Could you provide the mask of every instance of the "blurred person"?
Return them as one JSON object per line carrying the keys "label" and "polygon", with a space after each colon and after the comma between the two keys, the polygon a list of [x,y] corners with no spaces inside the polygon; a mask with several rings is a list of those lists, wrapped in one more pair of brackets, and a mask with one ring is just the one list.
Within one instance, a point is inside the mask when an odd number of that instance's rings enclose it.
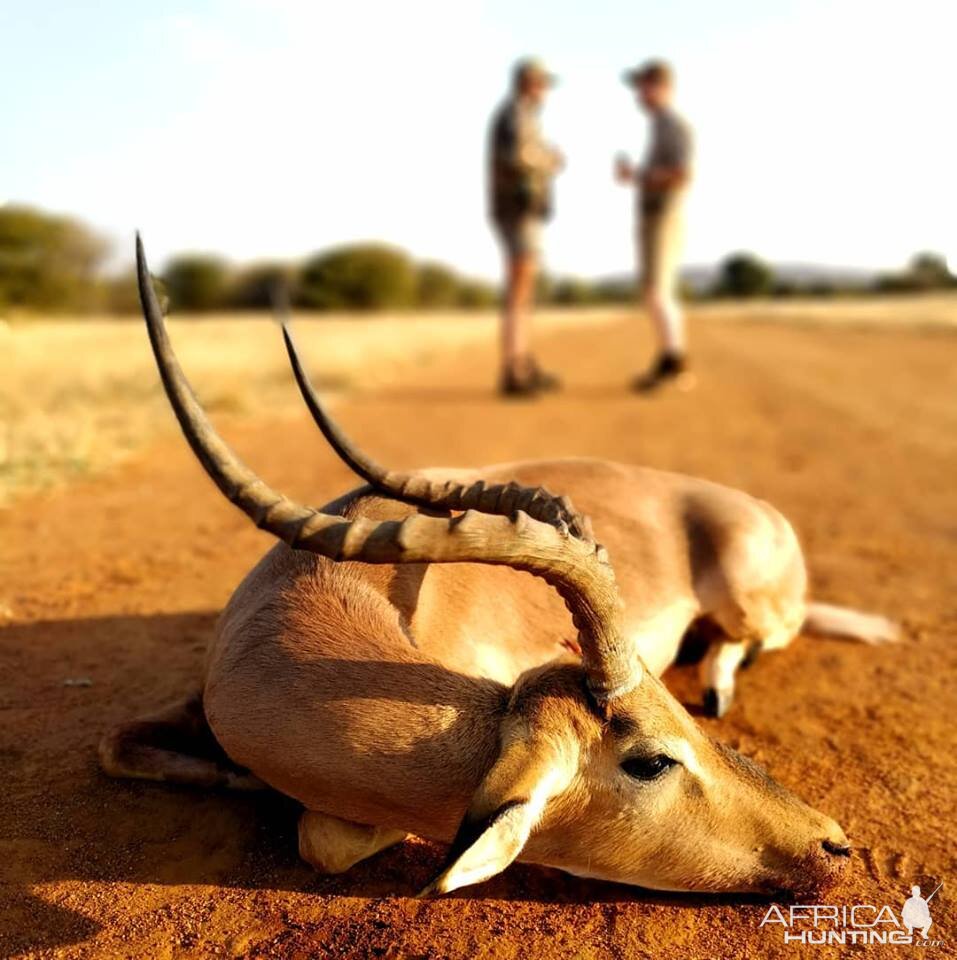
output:
{"label": "blurred person", "polygon": [[544,141],[538,118],[547,93],[556,81],[538,59],[524,59],[513,67],[511,94],[493,115],[489,141],[489,201],[491,218],[503,248],[505,260],[505,277],[501,335],[502,353],[501,393],[506,396],[531,396],[561,387],[558,378],[540,368],[531,351],[530,314],[534,298],[540,258],[541,235],[544,222],[551,215],[551,184],[564,162],[561,152]]}
{"label": "blurred person", "polygon": [[672,68],[663,61],[653,60],[625,73],[624,81],[634,92],[638,103],[650,118],[650,140],[644,161],[635,167],[624,154],[616,158],[615,174],[618,181],[636,188],[637,241],[639,250],[640,287],[644,304],[650,315],[658,343],[658,355],[648,370],[637,377],[631,386],[639,392],[651,392],[670,381],[687,388],[694,384],[688,370],[684,315],[677,297],[677,285],[684,234],[684,201],[691,175],[692,151],[692,133],[688,124],[673,108],[674,78]]}

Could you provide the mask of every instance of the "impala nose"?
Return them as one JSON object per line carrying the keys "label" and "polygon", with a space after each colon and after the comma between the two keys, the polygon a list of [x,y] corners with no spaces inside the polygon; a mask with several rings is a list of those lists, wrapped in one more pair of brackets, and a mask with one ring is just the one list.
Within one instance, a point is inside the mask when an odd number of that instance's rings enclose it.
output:
{"label": "impala nose", "polygon": [[833,841],[829,839],[824,839],[821,844],[826,853],[836,857],[850,857],[851,853],[851,848],[846,841],[842,843]]}
{"label": "impala nose", "polygon": [[831,835],[816,842],[802,864],[802,882],[798,883],[807,892],[822,893],[837,884],[846,874],[850,866],[851,858],[851,847],[847,838],[837,824],[833,824],[833,828],[827,832]]}

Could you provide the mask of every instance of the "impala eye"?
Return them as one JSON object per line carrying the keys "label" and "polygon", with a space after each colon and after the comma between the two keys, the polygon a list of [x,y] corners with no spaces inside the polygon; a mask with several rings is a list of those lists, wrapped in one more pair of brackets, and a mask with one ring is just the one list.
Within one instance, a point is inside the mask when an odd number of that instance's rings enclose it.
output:
{"label": "impala eye", "polygon": [[664,754],[659,754],[645,757],[632,757],[623,761],[621,765],[622,770],[629,776],[640,781],[652,781],[663,775],[667,770],[676,765],[677,761]]}

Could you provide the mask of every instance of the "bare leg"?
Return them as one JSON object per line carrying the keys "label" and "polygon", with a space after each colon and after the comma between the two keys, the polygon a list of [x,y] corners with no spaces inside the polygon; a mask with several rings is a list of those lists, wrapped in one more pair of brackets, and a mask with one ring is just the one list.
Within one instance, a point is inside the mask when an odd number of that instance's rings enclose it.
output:
{"label": "bare leg", "polygon": [[220,748],[206,722],[201,695],[197,694],[144,718],[118,726],[104,736],[99,745],[100,765],[104,772],[113,777],[150,780],[185,784],[202,787],[223,787],[239,790],[263,790],[267,786],[248,771],[234,765]]}
{"label": "bare leg", "polygon": [[686,344],[684,317],[681,307],[673,292],[671,282],[660,287],[656,285],[647,287],[644,296],[644,301],[652,322],[661,352],[669,354],[681,355],[685,352]]}
{"label": "bare leg", "polygon": [[502,352],[504,369],[520,376],[524,373],[528,365],[531,350],[529,313],[533,299],[537,272],[537,260],[534,254],[520,253],[508,256],[502,330]]}
{"label": "bare leg", "polygon": [[356,863],[402,841],[408,836],[407,832],[392,829],[366,826],[314,811],[305,810],[299,819],[299,853],[302,858],[322,872],[333,874],[345,872]]}

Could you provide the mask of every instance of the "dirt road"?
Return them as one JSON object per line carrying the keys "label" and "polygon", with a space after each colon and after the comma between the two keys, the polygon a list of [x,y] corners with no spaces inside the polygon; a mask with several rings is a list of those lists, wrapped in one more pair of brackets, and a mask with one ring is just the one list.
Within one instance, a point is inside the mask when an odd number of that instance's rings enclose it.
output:
{"label": "dirt road", "polygon": [[[492,882],[434,902],[411,900],[442,857],[440,848],[410,841],[339,878],[322,878],[296,859],[294,805],[274,796],[243,797],[108,780],[97,771],[94,747],[104,728],[182,693],[195,679],[216,613],[244,571],[270,543],[214,492],[182,442],[171,439],[106,477],[0,513],[0,669],[0,755],[5,763],[0,822],[0,955],[87,957],[667,957],[799,957],[778,926],[758,927],[768,905],[755,900],[666,897],[517,865]],[[817,597],[885,612],[904,622],[906,641],[885,649],[803,638],[742,674],[737,701],[725,720],[702,722],[842,823],[856,845],[853,875],[835,902],[901,905],[912,883],[944,887],[933,903],[933,935],[947,942],[923,955],[943,956],[957,945],[955,840],[957,621],[957,336],[951,333],[822,329],[711,321],[695,329],[700,385],[694,393],[641,400],[623,392],[640,344],[631,324],[559,333],[543,342],[544,360],[567,374],[568,391],[538,403],[503,405],[490,396],[493,354],[474,348],[441,365],[431,361],[392,387],[342,397],[338,416],[376,457],[393,465],[472,464],[564,454],[595,455],[700,474],[767,497],[793,520],[804,538]],[[286,491],[319,503],[352,484],[304,416],[294,420],[223,423],[226,434],[249,463]],[[688,703],[698,699],[693,667],[670,672],[667,682]],[[821,958],[862,951],[815,948]]]}

